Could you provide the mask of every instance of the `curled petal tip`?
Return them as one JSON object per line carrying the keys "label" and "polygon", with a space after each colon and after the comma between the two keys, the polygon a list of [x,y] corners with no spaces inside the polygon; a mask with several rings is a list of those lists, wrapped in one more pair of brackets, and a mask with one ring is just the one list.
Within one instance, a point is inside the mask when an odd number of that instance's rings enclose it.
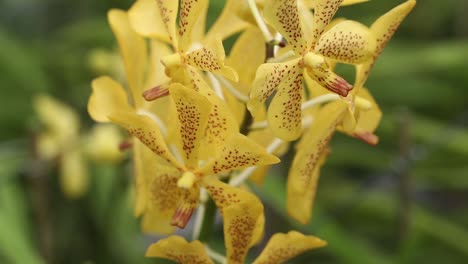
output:
{"label": "curled petal tip", "polygon": [[374,134],[370,132],[358,132],[353,134],[355,135],[354,136],[359,139],[365,142],[370,145],[374,146],[378,144],[379,138]]}
{"label": "curled petal tip", "polygon": [[142,95],[146,101],[152,101],[165,96],[169,95],[169,90],[167,86],[157,86],[150,89],[144,91]]}
{"label": "curled petal tip", "polygon": [[347,82],[347,81],[342,78],[338,76],[336,76],[336,77],[326,88],[344,97],[346,97],[351,90],[353,89],[353,86]]}

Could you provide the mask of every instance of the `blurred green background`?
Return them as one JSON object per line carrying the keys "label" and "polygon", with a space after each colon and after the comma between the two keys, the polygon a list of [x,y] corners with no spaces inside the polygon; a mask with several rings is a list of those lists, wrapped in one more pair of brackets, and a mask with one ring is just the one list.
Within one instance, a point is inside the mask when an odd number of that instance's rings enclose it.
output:
{"label": "blurred green background", "polygon": [[[271,171],[264,186],[255,189],[265,202],[267,210],[267,238],[274,232],[294,229],[318,236],[328,241],[328,247],[295,258],[291,263],[468,263],[468,104],[468,2],[464,0],[420,0],[379,59],[367,84],[384,111],[384,118],[377,132],[381,143],[375,148],[337,133],[332,140],[332,152],[322,172],[313,218],[309,226],[300,226],[285,215],[284,188],[286,168],[278,167]],[[93,125],[86,112],[86,104],[91,91],[90,81],[104,72],[92,64],[90,58],[97,50],[116,51],[116,42],[107,23],[106,14],[110,8],[129,9],[132,0],[91,0],[71,1],[49,0],[2,0],[0,7],[0,263],[166,263],[160,260],[144,259],[143,255],[147,245],[157,238],[140,235],[137,221],[132,216],[131,191],[131,165],[128,161],[119,166],[92,164],[90,189],[85,197],[70,201],[60,192],[54,168],[49,168],[46,175],[36,175],[37,162],[31,152],[34,135],[41,129],[32,107],[32,98],[39,93],[50,94],[76,109],[81,116],[83,131]],[[368,25],[380,15],[403,1],[394,0],[374,1],[368,3],[342,8],[337,15],[359,20]],[[210,21],[214,19],[223,6],[224,1],[211,0]],[[222,252],[222,227],[218,225],[212,247]],[[351,69],[343,66],[342,71],[353,79]],[[261,250],[262,245],[250,251],[254,256]]]}

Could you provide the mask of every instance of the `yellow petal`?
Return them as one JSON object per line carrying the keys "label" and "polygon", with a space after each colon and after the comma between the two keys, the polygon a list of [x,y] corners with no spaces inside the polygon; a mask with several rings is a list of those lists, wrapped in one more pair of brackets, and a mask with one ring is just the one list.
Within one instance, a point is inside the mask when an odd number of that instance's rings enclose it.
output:
{"label": "yellow petal", "polygon": [[208,0],[180,0],[180,7],[179,30],[178,28],[179,36],[179,50],[182,52],[186,52],[189,48],[192,43],[192,31],[197,22],[201,17],[206,15],[206,12],[208,8]]}
{"label": "yellow petal", "polygon": [[82,152],[78,149],[73,149],[63,153],[60,162],[60,184],[63,192],[68,198],[75,199],[83,196],[88,189],[89,181],[89,177],[85,160]]}
{"label": "yellow petal", "polygon": [[366,26],[354,21],[347,20],[339,23],[323,34],[315,48],[315,52],[329,58],[343,62],[356,64],[361,63],[371,58],[375,51],[376,47],[376,39]]}
{"label": "yellow petal", "polygon": [[178,13],[178,9],[179,1],[169,0],[156,0],[156,2],[159,8],[160,14],[161,17],[165,25],[167,31],[169,35],[169,38],[175,50],[177,50],[178,42],[176,34],[176,21]]}
{"label": "yellow petal", "polygon": [[367,2],[370,0],[344,0],[341,4],[340,6],[345,6],[357,4]]}
{"label": "yellow petal", "polygon": [[51,133],[46,132],[38,135],[36,147],[36,150],[39,157],[44,160],[52,160],[56,158],[60,153],[63,147],[62,144],[53,133]]}
{"label": "yellow petal", "polygon": [[146,69],[147,57],[147,49],[145,40],[134,31],[130,24],[127,13],[121,10],[114,9],[108,12],[108,20],[118,42],[120,51],[124,61],[127,83],[130,88],[134,104],[137,106],[142,104],[143,99],[141,95],[143,91],[144,74]]}
{"label": "yellow petal", "polygon": [[327,146],[336,127],[341,121],[343,115],[347,108],[345,103],[340,100],[328,104],[321,109],[312,125],[303,136],[301,147],[297,152],[294,158],[292,166],[290,167],[287,185],[287,205],[288,213],[295,219],[302,223],[307,223],[310,218],[311,212],[311,205],[315,195],[315,190],[318,179],[319,169],[322,164],[328,149]]}
{"label": "yellow petal", "polygon": [[195,68],[214,73],[219,74],[231,80],[235,81],[239,80],[237,74],[233,68],[224,65],[225,53],[224,48],[221,41],[217,40],[201,48],[188,53],[186,56],[187,63]]}
{"label": "yellow petal", "polygon": [[141,216],[146,209],[148,198],[148,186],[149,178],[151,174],[151,170],[156,166],[160,164],[158,156],[154,154],[151,150],[135,137],[132,141],[133,151],[133,164],[134,176],[135,198],[135,206],[134,213],[135,217]]}
{"label": "yellow petal", "polygon": [[34,98],[34,107],[39,119],[44,126],[48,134],[53,137],[59,147],[62,148],[66,145],[68,145],[78,137],[80,124],[79,117],[77,113],[69,106],[47,95],[40,95]]}
{"label": "yellow petal", "polygon": [[128,11],[129,20],[134,30],[141,35],[147,37],[151,38],[155,38],[166,42],[170,42],[169,36],[164,23],[161,17],[160,11],[158,6],[155,0],[137,0]]}
{"label": "yellow petal", "polygon": [[263,205],[256,196],[249,192],[226,184],[214,178],[210,178],[205,181],[204,186],[215,202],[217,207],[220,208],[223,218],[225,241],[228,263],[244,263],[244,259],[248,251],[253,245],[259,241],[263,233],[264,221]]}
{"label": "yellow petal", "polygon": [[386,45],[393,35],[398,28],[401,23],[404,19],[415,6],[416,2],[415,0],[409,0],[405,2],[394,8],[382,16],[373,23],[370,29],[374,35],[377,41],[377,48],[372,59],[366,63],[359,65],[356,79],[355,86],[359,88],[363,86],[377,58],[381,53]]}
{"label": "yellow petal", "polygon": [[[339,5],[342,6],[347,6],[362,3],[370,1],[368,0],[345,0]],[[303,0],[307,5],[310,8],[314,8],[316,0]]]}
{"label": "yellow petal", "polygon": [[241,4],[239,0],[227,0],[225,5],[221,14],[210,28],[207,34],[206,38],[207,42],[218,38],[223,40],[236,33],[242,30],[248,26],[248,24],[237,16],[234,12],[237,5]]}
{"label": "yellow petal", "polygon": [[206,135],[200,155],[203,159],[210,158],[217,155],[220,148],[229,136],[239,130],[239,126],[235,117],[224,100],[214,93],[213,89],[209,88],[208,86],[196,69],[188,65],[187,72],[190,77],[191,84],[197,91],[208,99],[212,105],[212,110],[211,110],[206,131]]}
{"label": "yellow petal", "polygon": [[289,76],[288,71],[293,68],[296,68],[300,60],[300,58],[283,63],[267,63],[263,64],[258,68],[254,82],[249,96],[250,98],[249,102],[247,103],[247,107],[256,120],[258,118],[258,114],[262,112],[263,104],[270,96]]}
{"label": "yellow petal", "polygon": [[153,244],[148,248],[146,253],[146,257],[156,257],[168,259],[176,262],[182,264],[214,264],[208,256],[202,243],[197,240],[189,243],[183,238],[179,236],[172,236],[167,238],[159,240],[159,241]]}
{"label": "yellow petal", "polygon": [[279,162],[279,158],[267,153],[265,149],[252,140],[237,132],[225,141],[224,146],[218,146],[221,148],[220,155],[203,166],[199,171],[200,174],[205,175],[215,175],[234,170],[245,168],[252,166],[256,166],[274,164]]}
{"label": "yellow petal", "polygon": [[170,152],[164,140],[158,127],[155,122],[148,117],[129,112],[117,112],[109,116],[110,120],[128,130],[132,135],[136,137],[147,146],[156,154],[160,156],[170,164],[175,167],[182,169],[182,167],[179,163]]}
{"label": "yellow petal", "polygon": [[128,103],[127,95],[124,89],[120,84],[109,77],[105,76],[94,79],[92,83],[92,93],[89,99],[88,104],[88,112],[92,118],[96,121],[101,122],[108,122],[110,121],[108,116],[115,112],[122,111],[132,111]]}
{"label": "yellow petal", "polygon": [[265,248],[257,259],[252,264],[261,264],[282,263],[306,251],[313,249],[322,247],[326,245],[326,242],[316,237],[312,236],[307,236],[295,231],[291,231],[286,234],[278,233],[272,236]]}
{"label": "yellow petal", "polygon": [[330,22],[333,17],[334,16],[343,0],[317,0],[314,4],[314,21],[313,19],[314,28],[311,43],[311,49],[313,50],[320,37],[324,31],[326,27]]}
{"label": "yellow petal", "polygon": [[95,161],[105,163],[116,163],[122,160],[124,157],[123,153],[119,149],[119,144],[124,140],[119,130],[115,125],[111,124],[98,124],[93,126],[87,138],[86,147],[86,153],[89,157]]}
{"label": "yellow petal", "polygon": [[305,53],[308,49],[309,45],[306,40],[304,34],[300,18],[296,0],[266,0],[265,3],[264,16],[265,20],[274,28],[292,45],[294,50],[297,55],[301,55]]}
{"label": "yellow petal", "polygon": [[381,109],[380,109],[375,100],[367,89],[364,88],[359,90],[358,96],[367,100],[372,105],[370,109],[366,110],[357,108],[355,112],[356,125],[353,130],[344,130],[344,132],[351,136],[355,137],[364,141],[369,144],[374,145],[378,144],[378,137],[374,133],[378,126],[380,122],[382,115]]}
{"label": "yellow petal", "polygon": [[303,88],[303,68],[298,65],[291,65],[286,72],[286,78],[282,81],[278,87],[278,90],[270,104],[268,110],[268,123],[275,136],[287,141],[291,141],[296,139],[302,134],[302,113],[301,109]]}
{"label": "yellow petal", "polygon": [[186,166],[192,169],[198,166],[198,155],[200,144],[205,132],[208,120],[212,107],[209,101],[202,95],[192,89],[186,88],[179,84],[173,84],[170,88],[170,95],[174,102],[177,109],[178,117],[180,124],[180,131],[182,148],[183,152],[182,155],[185,161]]}
{"label": "yellow petal", "polygon": [[[230,53],[229,57],[226,61],[226,63],[235,69],[239,76],[239,82],[246,85],[244,86],[249,89],[255,77],[256,72],[259,66],[265,62],[265,47],[264,40],[260,31],[254,27],[249,27],[245,32],[241,34],[233,46]],[[248,94],[249,90],[241,90],[242,93]]]}

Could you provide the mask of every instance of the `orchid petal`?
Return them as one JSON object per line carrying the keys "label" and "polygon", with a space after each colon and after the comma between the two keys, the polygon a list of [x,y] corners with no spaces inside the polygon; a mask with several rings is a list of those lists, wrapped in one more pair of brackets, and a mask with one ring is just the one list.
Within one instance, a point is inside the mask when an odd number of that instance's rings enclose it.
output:
{"label": "orchid petal", "polygon": [[261,264],[282,263],[306,251],[313,249],[322,247],[326,245],[326,242],[316,237],[312,236],[307,236],[295,231],[291,231],[286,234],[282,233],[278,233],[272,236],[266,246],[262,252],[252,264]]}
{"label": "orchid petal", "polygon": [[297,0],[266,0],[265,3],[264,16],[265,20],[277,30],[292,46],[294,50],[297,55],[302,55],[308,50],[309,46],[305,37],[301,22],[297,4]]}
{"label": "orchid petal", "polygon": [[301,110],[303,87],[303,68],[298,65],[291,65],[286,72],[287,76],[278,87],[278,90],[270,104],[268,110],[268,122],[275,136],[287,141],[291,141],[296,139],[302,134],[302,115]]}
{"label": "orchid petal", "polygon": [[365,99],[371,103],[371,108],[367,110],[357,108],[353,117],[357,118],[356,119],[356,125],[353,130],[344,130],[345,133],[356,138],[360,139],[369,144],[374,145],[378,144],[378,137],[374,133],[378,126],[382,117],[382,112],[375,100],[367,89],[362,88],[357,95],[360,97]]}
{"label": "orchid petal", "polygon": [[160,14],[162,20],[165,25],[170,40],[175,50],[177,50],[178,42],[176,34],[176,23],[179,1],[169,0],[156,0],[156,2],[159,8]]}
{"label": "orchid petal", "polygon": [[67,197],[72,199],[80,197],[85,194],[88,189],[89,181],[89,177],[87,169],[86,162],[85,158],[81,150],[77,149],[73,149],[64,152],[60,161],[60,183],[62,190]]}
{"label": "orchid petal", "polygon": [[239,5],[241,1],[237,0],[227,0],[225,5],[221,14],[214,23],[209,30],[206,36],[207,41],[213,40],[219,38],[223,40],[236,33],[241,31],[246,28],[249,24],[241,19],[236,15],[234,11],[237,5]]}
{"label": "orchid petal", "polygon": [[183,151],[183,156],[186,165],[190,170],[198,166],[198,154],[201,141],[204,136],[210,113],[212,107],[209,101],[202,95],[192,89],[186,88],[179,84],[173,84],[170,88],[170,94],[174,102],[177,109],[178,117],[180,124],[181,148]]}
{"label": "orchid petal", "polygon": [[314,18],[313,22],[314,26],[313,35],[311,41],[311,49],[313,50],[320,37],[324,31],[326,27],[330,22],[337,11],[339,7],[343,0],[316,0],[314,6]]}
{"label": "orchid petal", "polygon": [[147,250],[146,255],[148,257],[156,257],[168,259],[176,262],[182,264],[213,264],[212,260],[209,258],[203,245],[200,241],[197,240],[189,243],[183,238],[179,236],[171,236],[167,238],[162,239],[157,242],[152,244]]}
{"label": "orchid petal", "polygon": [[376,41],[373,35],[366,26],[354,21],[348,20],[339,23],[329,30],[324,33],[321,37],[315,48],[315,52],[329,58],[342,62],[355,64],[364,62],[373,56],[376,48]]}
{"label": "orchid petal", "polygon": [[356,87],[362,87],[366,81],[371,70],[377,58],[382,52],[388,42],[394,34],[399,26],[405,18],[414,7],[417,1],[413,0],[408,0],[383,15],[373,23],[370,29],[374,35],[376,39],[377,43],[377,48],[372,59],[365,63],[361,65],[359,65],[356,80]]}
{"label": "orchid petal", "polygon": [[250,93],[250,99],[247,104],[249,110],[256,119],[258,114],[262,112],[263,104],[278,87],[287,79],[291,68],[297,68],[298,63],[302,59],[298,58],[284,63],[267,63],[263,64],[258,68],[251,92]]}
{"label": "orchid petal", "polygon": [[212,42],[201,48],[188,53],[186,55],[187,64],[199,69],[222,75],[230,80],[237,81],[238,79],[237,73],[230,67],[224,65],[225,53],[224,48],[221,41],[217,40]]}
{"label": "orchid petal", "polygon": [[141,105],[143,100],[141,95],[143,91],[144,74],[145,72],[147,60],[147,47],[144,39],[134,31],[130,24],[127,13],[121,10],[112,9],[108,14],[108,20],[118,42],[120,51],[123,58],[126,74],[127,82],[130,89],[133,101],[135,105]]}
{"label": "orchid petal", "polygon": [[235,133],[229,138],[225,142],[221,149],[220,156],[204,165],[199,171],[200,174],[205,175],[216,175],[224,172],[246,168],[252,166],[266,165],[278,163],[279,159],[273,155],[267,153],[265,149],[252,140],[239,133]]}
{"label": "orchid petal", "polygon": [[249,192],[226,184],[214,178],[210,178],[205,181],[204,185],[210,195],[220,210],[223,217],[225,241],[228,263],[244,263],[244,259],[249,249],[259,241],[262,235],[264,227],[264,220],[263,205],[256,196]]}
{"label": "orchid petal", "polygon": [[135,31],[141,35],[146,37],[153,38],[169,43],[170,41],[168,33],[163,22],[159,8],[155,0],[137,0],[128,11],[128,15],[130,23]]}
{"label": "orchid petal", "polygon": [[165,160],[170,164],[175,167],[181,169],[183,168],[175,158],[170,152],[158,127],[154,121],[149,118],[149,117],[130,112],[115,112],[117,113],[112,113],[109,117],[111,121],[121,126],[129,131],[129,133],[139,139],[155,153]]}
{"label": "orchid petal", "polygon": [[98,122],[108,122],[110,121],[108,116],[115,112],[122,111],[130,112],[132,109],[128,103],[127,95],[123,87],[117,82],[109,77],[105,76],[93,80],[92,85],[92,90],[93,90],[88,102],[88,112],[93,119]]}
{"label": "orchid petal", "polygon": [[313,124],[304,135],[302,141],[302,146],[307,143],[308,147],[298,149],[289,172],[287,187],[287,205],[288,213],[295,219],[304,224],[310,219],[311,211],[311,205],[313,202],[319,174],[319,170],[324,160],[327,153],[327,146],[336,127],[341,121],[343,115],[347,107],[345,103],[340,100],[328,104],[322,108]]}
{"label": "orchid petal", "polygon": [[[199,19],[206,16],[206,12],[208,8],[208,0],[180,0],[180,8],[179,15],[180,13],[178,35],[179,33],[179,50],[182,52],[187,52],[192,42],[192,38],[193,30]],[[204,32],[204,26],[203,29]]]}

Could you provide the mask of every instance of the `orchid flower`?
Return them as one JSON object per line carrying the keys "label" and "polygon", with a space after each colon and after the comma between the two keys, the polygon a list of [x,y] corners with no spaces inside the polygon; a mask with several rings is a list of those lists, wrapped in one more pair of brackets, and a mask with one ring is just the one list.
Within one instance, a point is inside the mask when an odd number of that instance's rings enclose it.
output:
{"label": "orchid flower", "polygon": [[313,29],[310,38],[306,38],[296,0],[267,0],[265,5],[271,8],[264,9],[264,17],[288,42],[291,46],[294,54],[293,58],[285,62],[264,64],[259,68],[250,94],[249,109],[254,112],[261,106],[275,90],[277,91],[269,106],[268,113],[268,121],[274,132],[279,138],[290,141],[298,138],[302,133],[301,119],[302,121],[301,106],[303,95],[303,76],[307,74],[324,87],[342,96],[346,96],[352,88],[350,84],[331,70],[325,59],[331,59],[341,62],[355,64],[363,63],[372,56],[376,48],[376,39],[364,25],[350,20],[342,21],[330,29],[324,32],[343,0],[318,0],[314,8]]}
{"label": "orchid flower", "polygon": [[[145,256],[163,258],[175,261],[181,264],[188,264],[197,263],[210,264],[214,263],[210,257],[216,258],[219,262],[230,264],[243,264],[249,250],[254,244],[254,242],[257,237],[257,230],[254,224],[255,220],[256,214],[252,214],[245,208],[247,205],[243,203],[225,207],[223,214],[233,216],[224,221],[224,236],[226,251],[226,259],[214,252],[197,240],[190,242],[179,236],[173,236],[160,240],[149,247]],[[306,251],[326,246],[326,242],[314,236],[307,236],[295,231],[291,231],[286,234],[282,233],[277,233],[272,236],[263,250],[260,254],[252,263],[255,264],[277,264],[282,263]]]}
{"label": "orchid flower", "polygon": [[[347,134],[361,139],[371,144],[377,144],[378,137],[373,134],[381,119],[381,112],[368,90],[362,87],[376,59],[403,20],[415,5],[415,0],[408,0],[388,12],[375,21],[369,30],[376,36],[378,46],[371,59],[358,66],[357,76],[355,84],[356,89],[352,94],[355,101],[362,100],[354,104],[358,107],[350,117],[349,112],[349,106],[345,100],[336,100],[322,107],[317,114],[317,118],[309,129],[303,135],[289,172],[287,187],[287,203],[288,213],[301,223],[307,223],[311,216],[313,203],[315,196],[321,168],[329,151],[328,145],[334,132],[338,127]],[[355,127],[343,124],[350,121],[350,119],[354,119]]]}
{"label": "orchid flower", "polygon": [[205,188],[221,209],[227,198],[223,196],[227,191],[231,204],[248,198],[240,190],[223,183],[213,176],[252,166],[276,163],[280,160],[272,155],[265,152],[263,148],[248,138],[237,132],[232,133],[225,141],[223,145],[216,144],[216,156],[207,157],[203,155],[202,149],[207,147],[204,140],[205,131],[210,124],[209,120],[213,105],[209,102],[207,98],[194,90],[175,83],[170,88],[170,97],[176,107],[178,119],[177,125],[180,137],[177,143],[183,163],[178,161],[166,144],[158,126],[149,118],[131,111],[116,111],[108,115],[111,120],[125,128],[134,136],[152,150],[157,158],[157,163],[153,164],[154,169],[147,178],[145,183],[146,189],[145,194],[147,198],[145,216],[162,221],[172,219],[170,224],[183,228],[191,217],[193,211],[197,206],[201,187]]}

